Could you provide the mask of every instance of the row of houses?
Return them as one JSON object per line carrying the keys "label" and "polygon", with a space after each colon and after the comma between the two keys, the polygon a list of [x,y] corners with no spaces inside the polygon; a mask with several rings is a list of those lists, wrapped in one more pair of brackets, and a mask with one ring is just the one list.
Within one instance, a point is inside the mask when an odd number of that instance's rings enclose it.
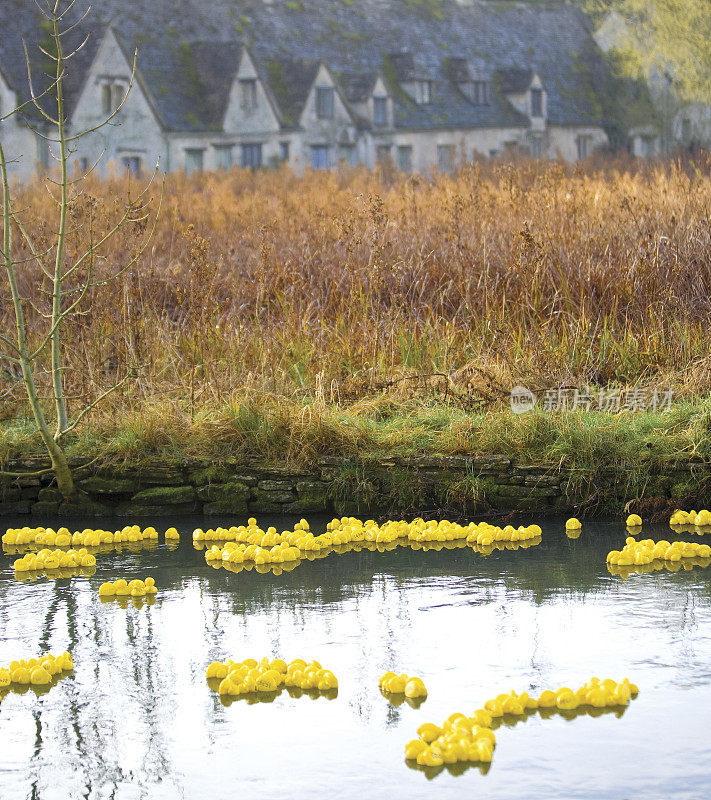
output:
{"label": "row of houses", "polygon": [[[160,0],[105,0],[110,9],[109,21],[89,16],[75,36],[90,33],[89,42],[69,65],[67,116],[72,133],[93,129],[119,109],[110,124],[78,141],[73,157],[78,168],[87,169],[101,159],[101,169],[140,172],[160,163],[165,171],[195,171],[288,164],[296,170],[390,163],[402,171],[451,170],[465,161],[511,154],[572,160],[585,158],[608,143],[595,93],[595,76],[602,76],[605,64],[582,14],[570,4],[535,5],[445,1],[441,15],[408,12],[400,0],[364,0],[358,7],[335,0],[318,0],[298,11],[280,0],[249,2],[250,26],[234,37],[235,0],[214,0],[208,19],[204,17],[205,4],[186,0],[180,13]],[[7,22],[0,44],[0,110],[12,108],[26,98],[26,72],[21,39],[37,40],[31,16],[25,16],[23,30],[15,30],[4,6],[0,10],[0,26]],[[0,123],[3,146],[13,158],[12,171],[22,178],[48,166],[51,158],[45,140],[34,131],[39,122],[28,115],[14,115]],[[335,15],[324,33],[323,20],[327,11]],[[134,51],[138,58],[132,86]]]}

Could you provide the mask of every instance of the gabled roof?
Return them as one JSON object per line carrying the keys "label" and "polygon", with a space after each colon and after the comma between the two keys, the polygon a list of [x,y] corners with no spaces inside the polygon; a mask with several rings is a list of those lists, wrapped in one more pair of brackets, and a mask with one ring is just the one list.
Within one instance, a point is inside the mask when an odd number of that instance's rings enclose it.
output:
{"label": "gabled roof", "polygon": [[449,79],[455,83],[463,83],[468,81],[472,78],[467,59],[463,57],[448,57],[443,60],[443,72]]}
{"label": "gabled roof", "polygon": [[506,94],[519,94],[525,92],[530,86],[535,73],[532,69],[523,69],[516,67],[497,69],[496,74],[501,90]]}
{"label": "gabled roof", "polygon": [[[367,75],[382,72],[392,92],[396,126],[430,128],[528,124],[501,94],[495,93],[490,106],[473,106],[456,87],[456,78],[464,74],[465,64],[472,74],[489,76],[498,71],[506,88],[520,85],[507,77],[512,70],[536,71],[546,87],[549,124],[593,124],[600,120],[595,88],[604,83],[607,68],[581,11],[568,2],[506,3],[475,0],[466,5],[443,0],[437,16],[404,0],[361,0],[355,5],[336,0],[300,0],[298,9],[281,0],[268,3],[251,0],[133,0],[104,0],[94,8],[76,36],[92,29],[93,37],[74,63],[67,89],[70,108],[106,25],[111,24],[127,53],[138,47],[140,77],[166,127],[176,130],[212,129],[220,124],[241,46],[248,48],[279,106],[283,125],[297,124],[320,62],[342,79],[344,97],[362,98]],[[26,39],[31,53],[37,57],[37,44],[43,39],[37,7],[29,0],[16,3],[0,2],[0,64],[17,92],[26,85],[22,39]],[[432,102],[425,107],[414,104],[398,85],[416,79],[432,80]],[[41,58],[35,58],[34,71],[42,74]]]}
{"label": "gabled roof", "polygon": [[194,131],[217,130],[222,126],[232,84],[240,62],[242,47],[239,43],[201,40],[192,42],[182,41],[156,46],[139,47],[137,63],[138,74],[151,99],[162,122],[167,129],[175,131]]}
{"label": "gabled roof", "polygon": [[414,57],[411,52],[388,53],[387,58],[392,68],[394,76],[401,82],[408,82],[431,77],[421,68],[416,65]]}
{"label": "gabled roof", "polygon": [[373,92],[379,76],[379,72],[359,72],[345,71],[340,73],[337,77],[346,99],[352,103],[362,103],[367,101],[371,96]]}
{"label": "gabled roof", "polygon": [[285,126],[290,127],[298,125],[307,100],[321,65],[321,60],[313,58],[290,59],[276,58],[269,59],[262,64],[263,69],[269,88],[281,111],[282,119]]}

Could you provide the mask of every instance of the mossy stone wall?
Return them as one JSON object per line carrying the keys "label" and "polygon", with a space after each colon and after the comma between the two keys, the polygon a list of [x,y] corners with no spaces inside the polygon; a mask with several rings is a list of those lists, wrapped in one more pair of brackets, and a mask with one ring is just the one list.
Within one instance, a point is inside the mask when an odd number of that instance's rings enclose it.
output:
{"label": "mossy stone wall", "polygon": [[484,458],[452,457],[424,457],[360,460],[327,457],[305,470],[261,465],[257,462],[154,461],[139,466],[89,468],[73,463],[80,494],[73,503],[65,502],[54,485],[51,473],[31,475],[49,466],[39,458],[7,463],[3,469],[21,476],[0,478],[0,515],[26,514],[46,518],[70,516],[176,517],[185,514],[219,515],[223,517],[265,514],[307,515],[311,513],[364,514],[449,511],[464,513],[565,510],[588,506],[606,510],[623,507],[630,499],[668,504],[701,503],[711,495],[711,464],[700,460],[679,460],[641,470],[624,464],[604,465],[592,472],[517,463],[507,458],[495,456]]}

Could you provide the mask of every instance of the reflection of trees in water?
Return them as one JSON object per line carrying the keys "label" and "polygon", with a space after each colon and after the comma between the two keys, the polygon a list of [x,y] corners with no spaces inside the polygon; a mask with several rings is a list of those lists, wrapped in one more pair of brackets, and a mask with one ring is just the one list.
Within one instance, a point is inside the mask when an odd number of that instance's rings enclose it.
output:
{"label": "reflection of trees in water", "polygon": [[[281,655],[281,633],[290,627],[306,628],[323,607],[366,621],[360,635],[350,636],[347,644],[353,672],[365,677],[348,697],[351,707],[364,719],[376,714],[387,726],[398,722],[402,710],[377,695],[377,685],[366,679],[374,669],[414,670],[416,666],[402,663],[402,653],[416,608],[410,600],[418,586],[429,592],[428,604],[432,605],[432,593],[442,587],[443,605],[492,605],[491,612],[516,623],[515,615],[505,616],[512,595],[538,606],[568,598],[573,606],[590,595],[609,594],[613,606],[627,585],[606,571],[605,553],[622,545],[625,532],[587,534],[587,526],[579,540],[569,541],[561,534],[550,534],[540,546],[514,551],[495,551],[486,558],[470,549],[417,551],[403,547],[384,553],[364,550],[301,563],[295,570],[277,576],[245,570],[237,574],[205,565],[203,552],[196,551],[187,539],[172,553],[162,548],[140,560],[140,569],[149,568],[162,592],[200,591],[200,645],[212,657],[230,657],[223,650],[225,622],[246,632],[250,615],[267,616],[273,655]],[[71,764],[79,794],[88,795],[100,780],[105,791],[118,791],[121,783],[151,784],[172,774],[168,742],[170,719],[161,703],[174,690],[171,676],[161,674],[160,633],[155,627],[160,606],[138,612],[103,606],[76,589],[87,584],[78,580],[21,587],[13,580],[0,580],[0,625],[4,630],[26,597],[28,613],[41,605],[33,597],[41,597],[42,621],[35,646],[37,653],[49,650],[63,624],[68,632],[67,648],[75,654],[78,674],[35,705],[35,753],[28,771],[33,776],[29,797],[42,796],[41,769],[61,755],[61,764]],[[653,595],[663,590],[669,614],[654,608],[654,623],[679,643],[675,664],[696,667],[695,637],[699,607],[707,610],[711,596],[711,570],[635,576],[630,582]],[[123,769],[117,747],[123,737],[144,739],[139,769]],[[538,653],[539,619],[531,632],[531,670],[536,675],[543,667]],[[205,729],[211,737],[218,700],[205,693]],[[59,726],[55,723],[58,697],[67,698]],[[96,581],[112,566],[101,563]],[[338,631],[328,629],[329,638],[338,641]],[[335,627],[338,617],[330,614],[327,623]],[[122,624],[118,632],[114,625],[118,614]]]}
{"label": "reflection of trees in water", "polygon": [[[38,701],[33,712],[35,727],[34,753],[28,773],[32,776],[28,797],[39,800],[45,778],[42,769],[48,764],[59,774],[73,774],[73,789],[80,796],[88,796],[100,786],[113,796],[123,782],[128,782],[146,784],[156,783],[171,772],[164,726],[160,722],[161,677],[153,659],[146,655],[154,639],[154,622],[150,613],[126,610],[125,644],[130,669],[127,673],[141,701],[132,705],[130,717],[124,701],[130,692],[117,686],[116,680],[121,664],[104,657],[118,649],[112,642],[111,629],[114,615],[100,611],[106,607],[93,602],[82,603],[74,587],[56,581],[52,588],[50,601],[43,615],[36,645],[36,654],[49,651],[53,635],[63,622],[67,631],[67,649],[75,655],[75,678],[62,681],[64,704],[57,724],[57,702]],[[128,737],[135,746],[137,731],[144,727],[146,745],[139,771],[122,769],[115,754],[120,737]],[[114,680],[106,681],[107,674],[99,675],[107,665]],[[60,689],[54,688],[49,696],[53,701]],[[110,698],[103,692],[104,688],[116,696]],[[7,592],[6,585],[1,594],[4,601]],[[51,786],[51,792],[56,796],[56,786]]]}

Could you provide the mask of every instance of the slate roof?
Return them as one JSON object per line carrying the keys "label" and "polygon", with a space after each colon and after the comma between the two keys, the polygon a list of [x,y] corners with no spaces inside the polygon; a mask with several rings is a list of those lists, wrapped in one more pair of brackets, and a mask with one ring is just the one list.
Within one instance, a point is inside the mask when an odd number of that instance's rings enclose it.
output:
{"label": "slate roof", "polygon": [[[191,131],[220,130],[224,116],[231,87],[238,69],[243,47],[237,42],[181,41],[175,44],[163,42],[158,46],[138,46],[137,71],[139,79],[147,90],[161,121],[165,128],[176,131]],[[117,36],[127,60],[131,63],[134,56],[122,36]]]}
{"label": "slate roof", "polygon": [[[393,94],[395,127],[425,129],[488,126],[525,126],[529,121],[508,103],[504,90],[519,83],[507,81],[518,72],[538,72],[546,90],[549,125],[599,124],[595,87],[603,82],[606,70],[602,55],[591,37],[586,18],[576,7],[564,2],[529,4],[475,0],[469,7],[443,0],[441,16],[410,5],[404,0],[360,0],[355,5],[336,0],[300,0],[299,10],[286,0],[181,0],[100,0],[81,29],[92,31],[92,38],[74,63],[68,91],[69,104],[74,100],[106,25],[111,25],[128,54],[138,47],[140,76],[165,127],[175,131],[219,128],[242,47],[248,47],[278,104],[284,125],[296,125],[320,61],[326,64],[335,76],[343,76],[343,96],[359,103],[370,76],[382,73]],[[42,37],[34,0],[1,0],[0,5],[0,64],[11,85],[21,92],[26,83],[22,37],[33,53]],[[472,106],[453,80],[453,75],[496,76],[489,106]],[[400,83],[417,78],[432,80],[432,103],[418,106],[403,92]]]}
{"label": "slate roof", "polygon": [[519,94],[524,92],[529,88],[535,72],[531,69],[523,69],[516,67],[511,68],[505,68],[497,70],[496,72],[501,90],[505,93],[510,93]]}
{"label": "slate roof", "polygon": [[336,76],[347,100],[352,103],[362,103],[367,101],[371,96],[376,84],[378,76],[378,72],[371,72],[357,73],[349,71],[345,71]]}
{"label": "slate roof", "polygon": [[261,62],[262,72],[281,113],[283,124],[288,127],[297,126],[312,86],[315,80],[321,63],[319,59],[313,58],[268,58]]}

